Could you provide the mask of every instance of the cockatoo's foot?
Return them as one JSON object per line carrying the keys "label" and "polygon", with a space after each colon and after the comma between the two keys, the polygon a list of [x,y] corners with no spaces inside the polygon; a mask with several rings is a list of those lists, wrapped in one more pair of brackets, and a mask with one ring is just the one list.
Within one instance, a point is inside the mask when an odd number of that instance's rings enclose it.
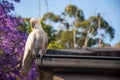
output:
{"label": "cockatoo's foot", "polygon": [[40,58],[41,57],[40,54],[36,54],[36,57]]}
{"label": "cockatoo's foot", "polygon": [[40,56],[41,60],[43,56],[41,53]]}
{"label": "cockatoo's foot", "polygon": [[32,54],[32,56],[34,59],[38,58],[42,58],[42,55],[38,54]]}
{"label": "cockatoo's foot", "polygon": [[38,54],[37,52],[37,57],[42,58],[42,50],[40,50]]}
{"label": "cockatoo's foot", "polygon": [[37,58],[36,54],[33,53],[32,56],[35,60],[36,56]]}

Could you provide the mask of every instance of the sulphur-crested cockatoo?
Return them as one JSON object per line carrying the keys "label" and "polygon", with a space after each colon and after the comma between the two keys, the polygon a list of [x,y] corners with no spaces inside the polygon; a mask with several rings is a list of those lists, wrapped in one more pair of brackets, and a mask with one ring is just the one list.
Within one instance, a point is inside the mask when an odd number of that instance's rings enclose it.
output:
{"label": "sulphur-crested cockatoo", "polygon": [[21,75],[26,76],[27,76],[27,75],[29,72],[35,59],[36,55],[40,56],[41,59],[44,54],[45,52],[46,54],[46,49],[48,40],[47,35],[43,29],[39,21],[33,18],[30,20],[30,22],[32,25],[32,29],[33,29],[31,33],[29,35],[26,42],[24,54],[23,59],[21,73]]}

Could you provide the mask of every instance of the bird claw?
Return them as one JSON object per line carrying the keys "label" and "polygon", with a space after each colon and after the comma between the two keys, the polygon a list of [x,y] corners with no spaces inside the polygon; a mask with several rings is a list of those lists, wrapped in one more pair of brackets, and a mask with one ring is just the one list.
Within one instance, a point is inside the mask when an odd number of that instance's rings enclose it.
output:
{"label": "bird claw", "polygon": [[36,57],[40,58],[41,57],[40,54],[37,54]]}
{"label": "bird claw", "polygon": [[35,54],[34,54],[32,54],[32,58],[34,58],[35,60],[36,56]]}
{"label": "bird claw", "polygon": [[38,54],[32,54],[32,56],[34,59],[39,58],[41,59],[42,57],[42,55]]}

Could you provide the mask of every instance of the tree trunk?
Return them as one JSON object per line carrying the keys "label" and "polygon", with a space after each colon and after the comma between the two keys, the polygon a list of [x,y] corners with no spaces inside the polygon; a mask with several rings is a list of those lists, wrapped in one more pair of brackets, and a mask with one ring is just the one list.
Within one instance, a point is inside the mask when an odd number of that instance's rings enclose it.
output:
{"label": "tree trunk", "polygon": [[94,29],[93,28],[91,32],[89,32],[90,31],[90,27],[89,29],[85,39],[85,41],[83,47],[83,48],[87,47],[88,42],[90,38],[88,35],[89,33],[92,34],[94,34],[92,33],[96,30]]}

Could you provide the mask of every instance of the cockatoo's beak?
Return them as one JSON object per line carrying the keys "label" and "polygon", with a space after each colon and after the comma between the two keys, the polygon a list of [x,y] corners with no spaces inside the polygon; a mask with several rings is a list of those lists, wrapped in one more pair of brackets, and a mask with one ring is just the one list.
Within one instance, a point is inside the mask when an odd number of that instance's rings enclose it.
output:
{"label": "cockatoo's beak", "polygon": [[35,24],[36,23],[32,23],[32,28],[34,28]]}
{"label": "cockatoo's beak", "polygon": [[34,18],[31,18],[30,23],[32,24],[32,28],[34,28],[34,27],[37,22],[38,21]]}

